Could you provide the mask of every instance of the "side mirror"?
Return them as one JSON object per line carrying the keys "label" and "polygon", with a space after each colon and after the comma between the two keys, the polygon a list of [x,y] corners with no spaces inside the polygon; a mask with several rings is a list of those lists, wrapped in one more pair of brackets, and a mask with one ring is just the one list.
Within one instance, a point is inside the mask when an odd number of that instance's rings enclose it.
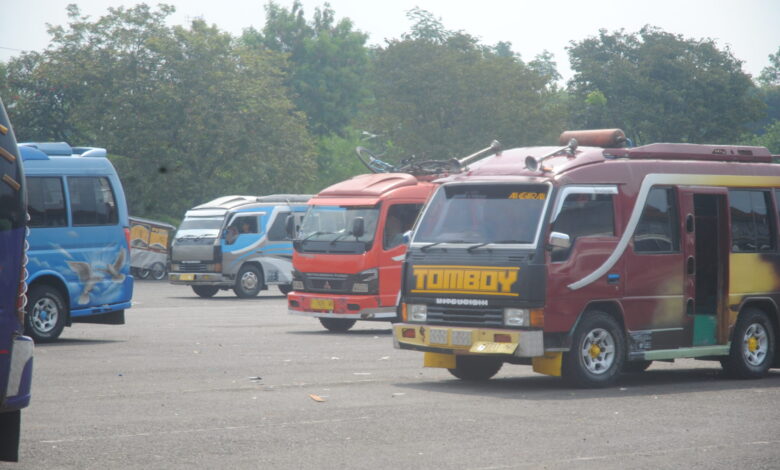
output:
{"label": "side mirror", "polygon": [[291,239],[295,238],[295,223],[294,216],[289,214],[286,218],[285,223],[285,227],[287,238]]}
{"label": "side mirror", "polygon": [[554,231],[550,233],[549,240],[549,246],[553,248],[565,249],[569,249],[572,243],[569,235],[564,233]]}
{"label": "side mirror", "polygon": [[224,237],[226,244],[231,245],[235,242],[238,237],[239,234],[237,229],[235,226],[231,226],[226,229],[224,233]]}
{"label": "side mirror", "polygon": [[411,230],[404,232],[402,235],[402,243],[405,245],[409,245],[411,241],[412,235],[412,231]]}
{"label": "side mirror", "polygon": [[361,217],[356,217],[352,222],[352,228],[351,233],[355,238],[359,238],[364,235],[365,226],[364,225],[364,219]]}

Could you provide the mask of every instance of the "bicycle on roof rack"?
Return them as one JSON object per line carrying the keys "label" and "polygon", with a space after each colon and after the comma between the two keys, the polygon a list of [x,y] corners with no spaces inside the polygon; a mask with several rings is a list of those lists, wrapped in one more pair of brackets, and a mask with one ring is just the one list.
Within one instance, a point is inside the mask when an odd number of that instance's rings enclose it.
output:
{"label": "bicycle on roof rack", "polygon": [[378,158],[378,156],[366,148],[361,146],[356,147],[356,151],[358,158],[365,167],[373,173],[406,173],[416,176],[445,174],[448,173],[457,173],[463,170],[466,165],[481,156],[483,156],[489,152],[499,153],[501,149],[500,143],[495,139],[489,146],[461,159],[454,158],[443,160],[427,160],[417,161],[414,156],[402,160],[397,164],[388,163]]}

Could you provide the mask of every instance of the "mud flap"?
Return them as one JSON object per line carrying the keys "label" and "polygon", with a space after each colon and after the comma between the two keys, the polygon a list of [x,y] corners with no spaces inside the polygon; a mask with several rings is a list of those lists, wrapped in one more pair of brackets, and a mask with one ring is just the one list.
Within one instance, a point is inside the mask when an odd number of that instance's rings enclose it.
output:
{"label": "mud flap", "polygon": [[0,439],[0,461],[18,462],[18,451],[20,436],[21,413],[20,409],[15,411],[0,413]]}
{"label": "mud flap", "polygon": [[534,372],[552,376],[561,376],[562,352],[548,352],[541,356],[533,357],[532,360],[533,368]]}
{"label": "mud flap", "polygon": [[447,354],[428,352],[424,352],[424,367],[454,369],[456,366],[456,362],[455,355],[451,354]]}

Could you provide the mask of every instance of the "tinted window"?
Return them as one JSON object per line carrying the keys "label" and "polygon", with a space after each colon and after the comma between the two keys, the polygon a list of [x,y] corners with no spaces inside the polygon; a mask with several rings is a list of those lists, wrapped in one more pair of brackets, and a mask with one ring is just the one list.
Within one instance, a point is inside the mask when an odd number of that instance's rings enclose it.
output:
{"label": "tinted window", "polygon": [[268,231],[268,241],[279,241],[288,240],[286,232],[286,222],[287,218],[291,213],[288,211],[278,212],[272,225]]}
{"label": "tinted window", "polygon": [[28,212],[30,216],[30,227],[61,227],[67,225],[67,221],[63,188],[61,178],[55,177],[27,177],[28,187]]}
{"label": "tinted window", "polygon": [[68,177],[68,189],[70,197],[71,215],[74,226],[97,225],[113,225],[118,223],[117,209],[113,192],[109,179],[105,177]]}
{"label": "tinted window", "polygon": [[[614,219],[613,194],[571,193],[566,196],[559,213],[552,227],[552,231],[560,232],[569,235],[573,247],[577,239],[582,237],[603,236],[614,236]],[[567,259],[572,249],[555,248],[552,252],[552,261],[561,261]]]}
{"label": "tinted window", "polygon": [[634,251],[638,253],[665,253],[679,251],[679,226],[677,216],[674,192],[671,188],[653,188],[650,192],[634,235]]}
{"label": "tinted window", "polygon": [[393,248],[403,243],[403,234],[411,229],[422,206],[421,204],[397,204],[389,207],[383,235],[383,248],[386,250]]}
{"label": "tinted window", "polygon": [[774,240],[774,222],[768,209],[771,207],[769,191],[731,190],[729,194],[732,236],[732,252],[763,252],[774,251],[775,247]]}

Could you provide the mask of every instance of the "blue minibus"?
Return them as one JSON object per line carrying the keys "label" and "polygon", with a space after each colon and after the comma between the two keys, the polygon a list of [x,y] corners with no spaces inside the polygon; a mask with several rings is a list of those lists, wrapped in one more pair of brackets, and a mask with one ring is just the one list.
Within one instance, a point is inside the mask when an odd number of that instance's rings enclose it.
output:
{"label": "blue minibus", "polygon": [[25,231],[26,207],[25,192],[26,182],[14,134],[0,99],[0,461],[17,461],[22,409],[28,406],[30,399],[33,357],[33,340],[23,334],[25,291]]}
{"label": "blue minibus", "polygon": [[73,147],[63,142],[53,143],[19,143],[28,189],[29,234],[28,297],[25,320],[27,334],[39,342],[51,341],[59,337],[64,327],[76,322],[125,324],[124,310],[131,306],[133,279],[130,274],[129,221],[124,193],[119,178],[104,149],[88,147]]}

